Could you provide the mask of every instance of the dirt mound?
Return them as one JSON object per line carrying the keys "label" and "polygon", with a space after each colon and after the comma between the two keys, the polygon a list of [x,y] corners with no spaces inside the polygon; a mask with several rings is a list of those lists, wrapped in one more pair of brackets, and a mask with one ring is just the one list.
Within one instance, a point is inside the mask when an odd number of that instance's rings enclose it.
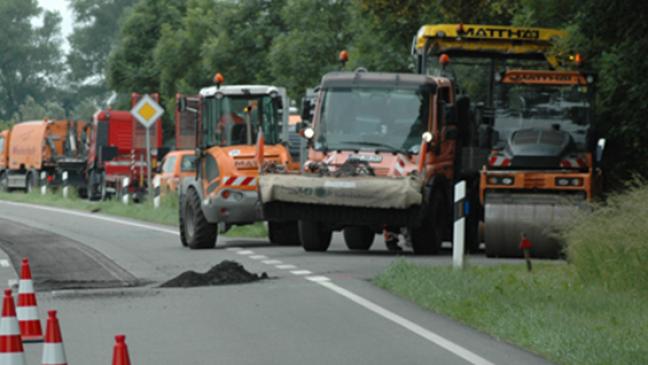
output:
{"label": "dirt mound", "polygon": [[265,272],[260,275],[251,273],[245,270],[243,266],[237,262],[225,260],[214,266],[208,271],[204,273],[198,273],[194,271],[187,271],[182,273],[176,277],[160,285],[160,287],[185,287],[208,286],[247,283],[269,278]]}

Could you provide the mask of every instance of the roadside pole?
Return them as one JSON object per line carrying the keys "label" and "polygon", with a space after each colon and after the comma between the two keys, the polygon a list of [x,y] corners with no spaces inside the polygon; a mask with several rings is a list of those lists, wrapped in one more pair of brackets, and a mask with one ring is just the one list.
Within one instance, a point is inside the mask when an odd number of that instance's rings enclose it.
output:
{"label": "roadside pole", "polygon": [[464,265],[465,243],[465,213],[464,208],[466,189],[466,182],[463,180],[455,184],[454,191],[454,220],[453,243],[453,268],[457,270],[463,269]]}
{"label": "roadside pole", "polygon": [[40,175],[40,185],[41,195],[46,195],[47,193],[47,173],[44,171],[42,171]]}
{"label": "roadside pole", "polygon": [[62,190],[63,198],[66,199],[67,199],[69,194],[68,177],[68,173],[67,171],[63,171],[62,176],[62,186],[63,184]]}
{"label": "roadside pole", "polygon": [[153,196],[154,192],[152,184],[151,157],[151,140],[150,136],[151,128],[164,112],[161,106],[147,94],[144,94],[136,105],[132,108],[131,113],[146,129],[146,134],[145,138],[146,144],[147,181],[148,194],[149,198]]}

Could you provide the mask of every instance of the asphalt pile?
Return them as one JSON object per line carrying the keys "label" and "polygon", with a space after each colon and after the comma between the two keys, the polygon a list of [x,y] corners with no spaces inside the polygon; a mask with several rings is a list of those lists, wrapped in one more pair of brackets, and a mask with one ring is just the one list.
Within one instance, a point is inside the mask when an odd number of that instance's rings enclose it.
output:
{"label": "asphalt pile", "polygon": [[239,262],[225,260],[213,267],[205,273],[198,273],[194,271],[186,271],[159,286],[165,288],[174,287],[186,287],[209,286],[248,283],[257,281],[268,278],[266,273],[259,274],[249,273]]}

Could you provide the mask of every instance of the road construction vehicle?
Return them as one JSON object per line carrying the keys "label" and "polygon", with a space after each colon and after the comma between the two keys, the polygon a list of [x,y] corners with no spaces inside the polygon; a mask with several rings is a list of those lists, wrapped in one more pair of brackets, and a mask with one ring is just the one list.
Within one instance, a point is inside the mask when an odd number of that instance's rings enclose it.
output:
{"label": "road construction vehicle", "polygon": [[[193,249],[214,247],[219,232],[226,232],[231,226],[250,224],[261,220],[257,190],[257,180],[262,163],[274,163],[277,168],[288,169],[293,163],[286,145],[287,137],[288,102],[284,88],[265,85],[223,85],[223,76],[217,73],[214,86],[203,88],[197,96],[177,96],[177,111],[176,116],[177,136],[176,141],[179,148],[195,148],[196,172],[191,178],[184,178],[181,182],[179,192],[179,220],[181,240],[183,245]],[[292,244],[298,242],[296,221],[284,220],[268,221],[269,236],[271,243]]]}
{"label": "road construction vehicle", "polygon": [[[145,142],[146,134],[146,129],[131,115],[130,111],[105,109],[97,112],[93,117],[92,127],[89,140],[89,150],[87,162],[87,182],[88,198],[92,200],[101,200],[127,192],[132,195],[135,201],[141,200],[147,190],[147,183],[146,146]],[[162,158],[167,149],[162,147],[162,127],[161,120],[157,120],[150,129],[151,136],[152,164]],[[131,104],[135,105],[140,98],[140,94],[134,93],[131,96]],[[153,99],[159,102],[158,94],[153,94]],[[127,186],[123,186],[125,179],[127,179]]]}
{"label": "road construction vehicle", "polygon": [[65,183],[77,189],[81,196],[84,192],[83,176],[85,171],[85,163],[87,152],[85,148],[86,128],[88,124],[82,121],[66,120],[51,121],[46,119],[41,121],[28,121],[15,124],[10,130],[2,133],[2,141],[4,152],[3,159],[6,163],[0,184],[6,191],[15,189],[30,192],[34,188],[43,184],[54,187],[62,185],[65,176]]}
{"label": "road construction vehicle", "polygon": [[523,232],[533,243],[532,254],[537,257],[557,257],[560,253],[560,241],[556,234],[556,226],[562,223],[580,207],[585,207],[600,190],[601,174],[600,166],[605,140],[596,140],[591,124],[594,75],[580,70],[570,70],[572,65],[581,63],[580,55],[565,56],[552,53],[552,47],[565,33],[555,29],[481,25],[446,24],[422,26],[415,38],[413,50],[416,57],[418,72],[424,74],[444,73],[454,78],[474,102],[472,109],[479,143],[464,150],[464,154],[483,157],[478,188],[471,190],[471,194],[479,193],[479,208],[484,224],[485,249],[488,256],[522,256],[518,246]]}
{"label": "road construction vehicle", "polygon": [[190,177],[195,174],[195,150],[175,150],[166,154],[160,164],[160,170],[156,177],[160,182],[161,195],[171,192],[176,192],[179,184],[182,179],[186,177]]}
{"label": "road construction vehicle", "polygon": [[0,132],[0,191],[6,191],[8,182],[7,171],[8,167],[9,147],[10,130],[8,129]]}
{"label": "road construction vehicle", "polygon": [[[460,133],[461,118],[465,117],[464,102],[456,98],[454,86],[448,78],[404,73],[378,73],[359,69],[354,72],[332,72],[323,76],[316,96],[311,127],[303,131],[309,143],[308,160],[301,175],[270,171],[260,176],[259,187],[264,216],[268,219],[298,220],[300,241],[305,251],[327,251],[334,231],[342,230],[348,248],[352,250],[369,250],[376,235],[386,229],[404,234],[416,254],[432,254],[438,252],[443,241],[451,235],[453,191],[453,182],[461,167],[454,150],[466,136]],[[312,110],[302,110],[303,115],[309,116]]]}

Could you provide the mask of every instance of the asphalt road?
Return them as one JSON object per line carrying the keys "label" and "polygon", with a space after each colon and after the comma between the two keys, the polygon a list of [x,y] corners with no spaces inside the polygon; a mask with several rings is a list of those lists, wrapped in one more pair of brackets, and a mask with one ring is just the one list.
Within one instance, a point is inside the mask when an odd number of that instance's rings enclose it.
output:
{"label": "asphalt road", "polygon": [[[299,247],[277,247],[259,239],[219,239],[219,249],[192,251],[180,246],[176,229],[96,215],[0,201],[0,246],[8,256],[0,256],[0,280],[16,278],[9,261],[16,265],[22,256],[30,256],[42,320],[47,309],[58,309],[68,361],[72,364],[108,364],[111,360],[114,334],[126,333],[133,364],[453,364],[546,364],[543,359],[420,308],[371,285],[369,279],[386,268],[397,256],[387,251],[378,236],[372,251],[364,253],[349,252],[337,235],[328,253],[307,254]],[[267,272],[271,279],[250,284],[194,288],[163,289],[156,286],[186,270],[205,271],[223,260],[238,260],[249,272]],[[450,264],[450,253],[435,257],[420,257],[404,254],[405,259],[432,264]],[[39,363],[42,344],[26,344],[29,365]],[[482,263],[497,262],[477,256],[470,259]]]}

